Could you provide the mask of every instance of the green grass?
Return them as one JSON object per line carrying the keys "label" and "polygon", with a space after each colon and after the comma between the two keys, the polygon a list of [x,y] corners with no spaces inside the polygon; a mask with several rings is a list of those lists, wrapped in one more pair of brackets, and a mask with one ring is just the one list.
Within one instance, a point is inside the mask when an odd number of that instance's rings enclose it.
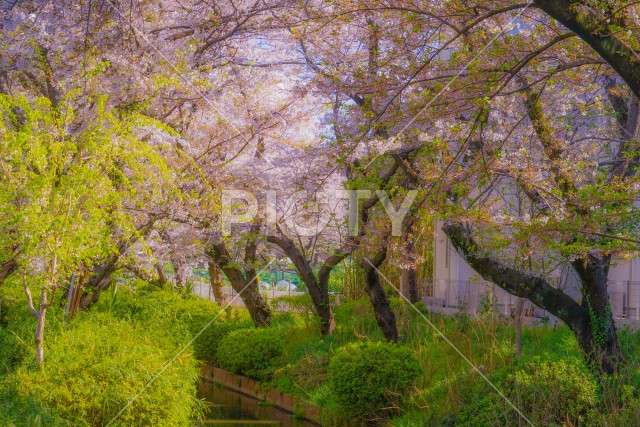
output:
{"label": "green grass", "polygon": [[[215,304],[138,284],[104,296],[93,309],[64,324],[62,320],[62,303],[51,308],[45,338],[45,372],[36,370],[31,339],[35,322],[23,305],[20,290],[7,285],[1,289],[3,298],[13,297],[15,302],[3,308],[0,326],[0,425],[101,425],[193,336],[217,314],[218,318],[145,395],[123,419],[122,424],[189,425],[200,410],[194,394],[198,359],[216,365],[218,347],[232,331],[253,328],[246,311],[233,309],[220,314]],[[394,396],[395,408],[382,414],[375,422],[391,426],[520,425],[517,416],[504,400],[477,374],[460,352],[538,425],[563,425],[567,414],[574,425],[606,426],[634,425],[640,417],[640,356],[637,351],[640,333],[627,330],[618,332],[629,361],[625,369],[617,376],[600,382],[586,369],[573,334],[566,327],[542,325],[522,328],[522,357],[515,358],[515,333],[510,321],[491,317],[443,316],[420,309],[450,342],[444,339],[419,313],[399,300],[392,300],[402,345],[408,347],[420,363],[421,372],[414,386],[401,396]],[[317,320],[308,313],[308,299],[289,298],[286,303],[298,308],[297,313],[275,313],[270,330],[282,347],[260,379],[264,384],[322,406],[324,427],[360,425],[340,403],[328,382],[330,362],[339,349],[355,342],[384,341],[368,300],[349,301],[335,308],[336,332],[330,336],[320,336]]]}
{"label": "green grass", "polygon": [[[527,408],[531,419],[544,421],[543,425],[554,425],[545,416],[544,399],[550,405],[563,398],[578,405],[573,414],[587,425],[622,425],[637,415],[640,406],[636,390],[640,371],[637,351],[640,333],[621,330],[620,337],[629,358],[627,369],[612,384],[600,384],[585,367],[574,336],[567,327],[543,325],[522,327],[522,356],[515,358],[515,331],[510,321],[488,316],[473,318],[462,316],[449,317],[426,312],[429,319],[442,334],[448,338],[450,344],[412,308],[400,301],[392,300],[402,344],[411,348],[420,361],[422,372],[413,391],[404,396],[399,417],[377,421],[381,424],[400,426],[451,425],[491,425],[494,421],[506,425],[517,425],[517,417],[504,406],[505,402],[474,370],[458,351],[477,367],[500,389],[515,395],[512,400]],[[355,342],[384,340],[367,300],[349,301],[335,309],[337,328],[333,336],[321,337],[315,323],[310,324],[305,316],[280,315],[272,326],[281,335],[284,346],[279,365],[268,385],[315,403],[323,408],[323,425],[346,425],[353,421],[337,403],[333,392],[327,384],[329,362],[339,347]],[[465,408],[479,402],[499,409],[503,415],[485,424],[480,417],[470,420]],[[562,378],[567,366],[571,367],[573,378],[582,385],[576,391],[567,386],[556,391],[552,382]],[[546,376],[532,374],[540,365],[549,372]],[[532,401],[541,406],[539,410],[528,407]],[[595,396],[592,402],[590,385],[595,384]],[[552,410],[563,411],[554,406]]]}

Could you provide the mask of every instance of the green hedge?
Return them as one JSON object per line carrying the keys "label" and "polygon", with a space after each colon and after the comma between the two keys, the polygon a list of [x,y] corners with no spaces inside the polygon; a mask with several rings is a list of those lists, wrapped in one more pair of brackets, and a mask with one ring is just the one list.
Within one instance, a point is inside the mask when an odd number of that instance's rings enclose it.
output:
{"label": "green hedge", "polygon": [[[145,390],[121,416],[114,425],[192,426],[201,409],[201,403],[196,397],[196,387],[199,376],[199,367],[191,348],[172,360],[181,348],[192,338],[195,322],[189,322],[201,312],[199,323],[218,310],[213,305],[188,316],[187,311],[202,304],[172,295],[169,291],[135,292],[122,289],[116,301],[108,304],[101,302],[88,312],[81,312],[64,326],[61,321],[63,300],[49,309],[45,334],[45,369],[39,370],[34,361],[33,340],[35,320],[25,308],[24,301],[17,300],[4,312],[3,323],[0,327],[0,357],[5,375],[0,382],[0,425],[52,425],[101,426],[107,424],[140,390]],[[146,389],[147,383],[166,366],[163,374]],[[115,295],[105,295],[113,300]]]}
{"label": "green hedge", "polygon": [[249,317],[231,322],[225,321],[217,321],[204,331],[198,339],[194,343],[194,348],[196,356],[199,360],[206,362],[215,366],[219,366],[218,355],[218,349],[223,339],[236,330],[253,328],[253,323]]}
{"label": "green hedge", "polygon": [[339,348],[330,360],[328,371],[329,385],[335,396],[336,400],[346,414],[354,418],[387,418],[393,415],[396,411],[389,408],[395,408],[411,388],[421,371],[419,363],[411,349],[401,345],[384,342],[368,342],[366,343],[355,343]]}
{"label": "green hedge", "polygon": [[218,365],[222,368],[235,373],[259,380],[267,380],[272,376],[282,355],[283,342],[277,330],[271,329],[242,329],[233,331],[221,340],[217,352]]}

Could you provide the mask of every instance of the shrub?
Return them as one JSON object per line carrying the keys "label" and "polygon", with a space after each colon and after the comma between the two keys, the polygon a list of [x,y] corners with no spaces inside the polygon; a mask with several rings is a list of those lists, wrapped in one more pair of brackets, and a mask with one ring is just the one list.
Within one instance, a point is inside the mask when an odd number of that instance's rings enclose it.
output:
{"label": "shrub", "polygon": [[[138,392],[147,384],[191,337],[189,323],[184,312],[192,305],[191,301],[172,296],[167,292],[134,292],[123,286],[108,302],[104,298],[89,312],[81,312],[63,326],[64,299],[59,300],[49,309],[45,334],[45,365],[42,371],[34,364],[33,335],[35,320],[21,299],[3,310],[3,325],[0,329],[0,367],[7,375],[0,383],[0,426],[4,422],[10,425],[104,425]],[[121,417],[116,424],[192,425],[192,418],[200,405],[195,397],[198,369],[192,351],[188,350],[171,364],[161,377],[142,394]],[[2,288],[3,295],[14,290],[12,286]]]}
{"label": "shrub", "polygon": [[[578,359],[564,359],[559,361],[534,360],[515,372],[507,373],[502,380],[494,375],[492,379],[496,385],[526,417],[536,425],[564,425],[568,422],[573,425],[583,425],[587,415],[595,406],[598,400],[597,385],[594,379]],[[487,386],[479,389],[475,401],[463,406],[463,410],[456,416],[457,421],[454,425],[484,426],[516,424],[519,417],[515,410],[501,397]]]}
{"label": "shrub", "polygon": [[[24,359],[29,349],[25,342],[21,342],[18,337],[13,331],[0,327],[0,375],[10,371]],[[31,324],[25,322],[26,326]],[[24,336],[28,336],[26,333]]]}
{"label": "shrub", "polygon": [[64,420],[52,410],[46,407],[31,396],[20,396],[17,390],[16,385],[10,378],[4,378],[0,383],[0,425],[5,426],[23,426],[30,427],[53,426],[63,426],[67,427],[73,425],[69,422]]}
{"label": "shrub", "polygon": [[308,390],[314,390],[326,383],[327,376],[328,356],[312,354],[299,360],[294,364],[289,364],[277,370],[274,374],[274,385],[281,391],[303,398],[308,398]]}
{"label": "shrub", "polygon": [[[45,368],[41,370],[29,364],[22,365],[15,372],[18,393],[22,396],[31,396],[54,410],[65,419],[73,420],[74,425],[103,425],[109,422],[127,403],[130,398],[143,389],[174,355],[189,336],[185,329],[177,326],[169,330],[157,329],[148,324],[133,324],[117,319],[106,313],[89,313],[74,320],[72,324],[58,335],[50,338],[45,350]],[[199,371],[190,349],[172,362],[164,371],[161,377],[147,388],[120,417],[115,425],[192,425],[192,415],[197,406],[196,383]]]}
{"label": "shrub", "polygon": [[195,334],[219,313],[219,309],[216,304],[192,295],[180,295],[169,290],[164,290],[144,282],[137,280],[134,287],[124,286],[118,288],[114,304],[105,294],[93,310],[108,312],[118,318],[136,321],[148,321],[152,319],[156,322],[161,322],[169,326],[176,323],[186,324],[191,333]]}
{"label": "shrub", "polygon": [[393,415],[395,411],[388,408],[396,408],[403,395],[407,393],[421,371],[418,360],[409,348],[395,344],[383,342],[368,343],[348,344],[340,348],[330,360],[328,372],[329,384],[335,395],[336,400],[346,413],[353,417],[376,418],[386,418]]}
{"label": "shrub", "polygon": [[595,405],[597,401],[597,385],[590,373],[585,369],[581,369],[578,363],[572,363],[568,359],[558,361],[546,361],[530,363],[512,376],[510,385],[520,406],[530,413],[535,411],[540,413],[539,425],[548,425],[553,422],[563,424],[568,419],[573,420],[573,424],[578,424],[581,417],[585,414],[587,410]]}
{"label": "shrub", "polygon": [[[109,305],[107,299],[101,298],[98,304],[93,310],[107,312],[120,319],[138,322],[142,321],[154,324],[156,328],[166,328],[170,329],[177,324],[184,325],[193,337],[200,333],[193,343],[195,357],[199,360],[216,364],[216,350],[221,338],[225,336],[232,330],[244,327],[250,327],[252,323],[249,317],[236,319],[234,322],[226,323],[217,317],[221,312],[216,304],[193,295],[180,295],[170,290],[165,290],[138,280],[133,287],[123,286],[117,290],[117,302]],[[216,318],[216,320],[203,331],[203,327]]]}
{"label": "shrub", "polygon": [[220,367],[235,373],[259,380],[266,380],[270,378],[276,368],[281,355],[283,343],[276,330],[268,329],[240,329],[232,332],[222,339],[218,348],[217,355],[218,363]]}
{"label": "shrub", "polygon": [[222,340],[234,331],[242,329],[248,329],[253,327],[253,323],[250,318],[236,320],[232,322],[217,321],[210,325],[193,343],[196,357],[200,360],[219,367],[217,355],[218,348]]}

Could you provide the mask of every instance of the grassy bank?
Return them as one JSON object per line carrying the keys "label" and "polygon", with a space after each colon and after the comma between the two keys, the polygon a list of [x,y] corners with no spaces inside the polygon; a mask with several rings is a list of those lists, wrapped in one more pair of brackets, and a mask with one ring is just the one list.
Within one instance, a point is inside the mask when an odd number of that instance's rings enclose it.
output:
{"label": "grassy bank", "polygon": [[[542,324],[523,328],[522,357],[515,357],[514,331],[510,321],[488,315],[472,319],[465,316],[449,317],[432,314],[418,304],[419,313],[399,300],[392,300],[401,338],[399,344],[385,343],[367,300],[345,302],[335,309],[337,329],[332,336],[321,337],[309,297],[285,297],[275,303],[292,311],[275,314],[270,328],[255,329],[245,310],[228,310],[220,314],[216,305],[193,297],[162,291],[138,281],[104,296],[90,311],[63,322],[63,300],[52,307],[45,336],[45,369],[36,367],[32,342],[34,319],[27,310],[19,287],[5,286],[0,290],[3,301],[0,322],[0,425],[38,426],[61,425],[101,426],[106,424],[167,364],[166,370],[121,416],[115,425],[192,425],[202,409],[195,395],[199,360],[244,375],[320,406],[325,427],[372,424],[402,427],[435,425],[460,426],[526,425],[517,410],[536,425],[634,426],[640,417],[640,401],[637,390],[640,380],[639,358],[635,351],[640,341],[640,334],[625,330],[619,332],[629,358],[626,370],[602,383],[586,368],[570,330]],[[218,318],[174,361],[173,356],[219,313]],[[507,399],[500,396],[457,351],[465,355]],[[426,316],[450,342],[446,341],[422,316]]]}
{"label": "grassy bank", "polygon": [[[446,341],[412,308],[399,301],[393,301],[401,337],[399,346],[390,345],[381,352],[375,347],[384,341],[367,300],[351,301],[336,308],[337,331],[332,337],[319,336],[307,298],[289,298],[287,302],[298,314],[279,313],[269,329],[263,331],[222,333],[217,335],[218,349],[211,361],[221,367],[260,380],[265,384],[313,402],[323,408],[323,426],[378,424],[402,427],[433,425],[468,426],[527,425],[510,403],[536,425],[572,425],[607,426],[634,425],[640,417],[640,402],[638,398],[639,364],[636,352],[640,334],[625,330],[619,332],[629,359],[628,367],[618,376],[601,383],[585,366],[572,333],[566,327],[542,325],[523,328],[522,356],[516,359],[513,327],[510,321],[492,316],[471,319],[465,316],[447,317],[429,313],[421,306],[422,313],[451,341]],[[504,394],[511,403],[502,397],[464,360],[453,345]],[[397,379],[408,372],[414,377],[412,381]],[[215,327],[230,331],[233,327],[221,323]],[[395,356],[393,347],[404,349]]]}

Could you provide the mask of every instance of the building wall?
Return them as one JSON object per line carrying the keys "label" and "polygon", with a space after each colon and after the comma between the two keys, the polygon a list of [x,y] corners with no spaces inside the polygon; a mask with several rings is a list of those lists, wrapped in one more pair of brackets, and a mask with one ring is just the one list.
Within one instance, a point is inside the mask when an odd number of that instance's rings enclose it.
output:
{"label": "building wall", "polygon": [[[464,309],[474,314],[481,309],[481,301],[488,298],[496,303],[493,308],[509,316],[518,298],[509,294],[497,286],[482,279],[464,259],[456,252],[442,228],[443,222],[438,220],[434,228],[435,232],[434,245],[433,289],[432,294],[426,297],[426,302],[433,306],[454,309]],[[640,319],[640,258],[635,258],[629,261],[618,258],[613,260],[609,275],[609,293],[614,317],[636,320]],[[567,294],[580,301],[579,285],[575,277],[568,277],[568,285],[564,290]],[[542,310],[531,306],[529,311],[537,317],[554,317]]]}

